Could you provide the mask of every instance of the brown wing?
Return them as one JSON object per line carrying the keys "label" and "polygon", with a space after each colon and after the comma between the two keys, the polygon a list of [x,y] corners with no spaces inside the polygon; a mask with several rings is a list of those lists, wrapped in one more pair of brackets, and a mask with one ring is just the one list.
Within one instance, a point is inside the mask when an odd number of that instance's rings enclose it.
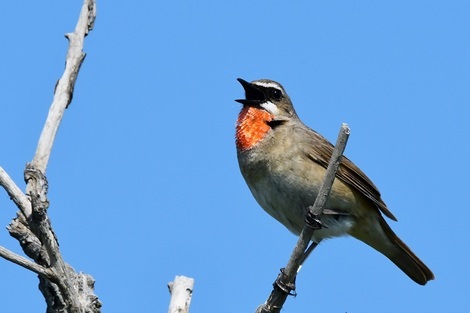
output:
{"label": "brown wing", "polygon": [[[389,218],[395,221],[398,219],[389,211],[386,205],[381,198],[380,193],[377,188],[369,178],[351,161],[347,157],[343,156],[340,166],[336,175],[336,177],[355,188],[368,198],[375,203],[382,213]],[[311,139],[314,152],[309,155],[310,158],[324,167],[327,168],[330,159],[334,148],[334,146],[318,133],[310,129],[306,133]]]}

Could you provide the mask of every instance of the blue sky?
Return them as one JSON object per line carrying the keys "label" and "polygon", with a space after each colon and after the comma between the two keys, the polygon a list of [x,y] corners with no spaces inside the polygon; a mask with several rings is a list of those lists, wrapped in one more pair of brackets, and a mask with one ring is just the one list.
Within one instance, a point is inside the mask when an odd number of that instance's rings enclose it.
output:
{"label": "blue sky", "polygon": [[[399,223],[390,222],[393,229],[435,273],[436,279],[424,287],[415,284],[382,255],[352,238],[333,239],[321,244],[297,278],[298,297],[287,300],[284,312],[462,312],[467,305],[470,256],[467,252],[469,209],[466,197],[469,176],[467,123],[470,116],[470,30],[468,1],[302,1],[294,4],[283,1],[140,1],[134,2],[98,1],[98,16],[94,30],[86,39],[85,50],[88,54],[78,78],[74,98],[61,125],[47,171],[50,188],[50,215],[65,260],[77,270],[91,274],[96,280],[96,293],[103,303],[103,312],[166,312],[170,300],[166,285],[177,274],[196,278],[191,312],[239,312],[253,312],[267,297],[280,267],[285,265],[297,238],[268,216],[254,201],[239,172],[234,145],[234,122],[241,106],[233,100],[244,96],[236,77],[251,80],[267,77],[283,83],[303,121],[334,142],[342,121],[352,127],[346,153],[376,184]],[[9,0],[2,4],[2,48],[0,52],[1,145],[0,164],[23,189],[22,175],[26,162],[31,160],[52,98],[54,85],[62,73],[67,45],[63,35],[74,29],[82,1],[20,3]],[[40,312],[46,310],[36,275],[0,259],[0,312]],[[17,211],[4,192],[0,192],[0,225],[6,226]],[[0,234],[0,244],[21,254],[17,242],[4,230]]]}

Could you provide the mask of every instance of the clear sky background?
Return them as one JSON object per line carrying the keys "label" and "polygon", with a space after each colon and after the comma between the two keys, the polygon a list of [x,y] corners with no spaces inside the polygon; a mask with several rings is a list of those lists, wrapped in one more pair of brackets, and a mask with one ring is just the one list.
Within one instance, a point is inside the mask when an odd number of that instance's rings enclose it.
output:
{"label": "clear sky background", "polygon": [[[167,312],[169,300],[167,285],[177,274],[196,278],[191,312],[251,312],[267,298],[280,267],[285,266],[297,238],[260,209],[248,190],[238,168],[234,142],[234,124],[241,105],[233,101],[244,96],[236,77],[248,80],[269,78],[283,83],[304,122],[334,142],[343,121],[352,128],[346,153],[376,184],[399,223],[389,221],[396,232],[435,273],[436,279],[424,287],[417,285],[379,253],[353,238],[334,239],[321,244],[297,278],[298,297],[287,300],[284,312],[462,312],[468,309],[469,282],[469,222],[468,177],[470,98],[470,1],[229,1],[98,1],[98,19],[85,44],[86,59],[79,75],[73,100],[60,127],[47,172],[50,188],[50,215],[65,260],[77,270],[91,274],[96,280],[96,292],[103,304],[103,312]],[[0,164],[23,189],[24,164],[32,159],[53,95],[54,85],[63,72],[67,42],[62,35],[74,29],[82,2],[78,1],[6,1],[2,3],[0,65]],[[0,259],[0,312],[45,312],[45,304],[35,274]],[[0,245],[22,254],[18,244],[4,229],[17,210],[2,190],[0,194]]]}

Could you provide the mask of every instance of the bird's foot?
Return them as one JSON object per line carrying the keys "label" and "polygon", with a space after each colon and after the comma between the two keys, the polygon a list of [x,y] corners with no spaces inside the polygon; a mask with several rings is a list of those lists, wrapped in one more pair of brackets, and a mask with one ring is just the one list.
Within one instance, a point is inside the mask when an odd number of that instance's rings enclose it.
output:
{"label": "bird's foot", "polygon": [[285,281],[286,277],[286,275],[284,271],[284,268],[280,268],[280,273],[274,283],[274,287],[276,287],[276,286],[288,295],[296,297],[297,293],[295,291],[296,287],[295,286],[295,277],[293,282],[287,282]]}
{"label": "bird's foot", "polygon": [[315,230],[319,230],[327,226],[324,226],[320,219],[320,215],[316,214],[313,214],[310,209],[306,211],[307,212],[305,220],[306,224],[310,227]]}

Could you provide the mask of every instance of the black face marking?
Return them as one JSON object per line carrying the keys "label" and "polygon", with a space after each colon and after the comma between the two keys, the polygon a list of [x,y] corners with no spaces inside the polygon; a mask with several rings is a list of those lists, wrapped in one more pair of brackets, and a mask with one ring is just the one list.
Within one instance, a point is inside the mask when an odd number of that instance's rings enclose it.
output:
{"label": "black face marking", "polygon": [[284,124],[286,122],[283,120],[271,120],[273,121],[268,121],[267,124],[271,129],[274,129],[279,126]]}
{"label": "black face marking", "polygon": [[270,87],[271,88],[267,88],[267,93],[270,98],[277,101],[281,100],[281,99],[283,96],[282,91],[276,88]]}
{"label": "black face marking", "polygon": [[259,107],[263,103],[269,101],[275,104],[281,102],[286,96],[281,86],[275,83],[270,81],[266,81],[266,85],[263,80],[257,81],[250,83],[240,78],[236,79],[241,83],[245,91],[245,99],[240,99],[234,100],[248,106]]}

